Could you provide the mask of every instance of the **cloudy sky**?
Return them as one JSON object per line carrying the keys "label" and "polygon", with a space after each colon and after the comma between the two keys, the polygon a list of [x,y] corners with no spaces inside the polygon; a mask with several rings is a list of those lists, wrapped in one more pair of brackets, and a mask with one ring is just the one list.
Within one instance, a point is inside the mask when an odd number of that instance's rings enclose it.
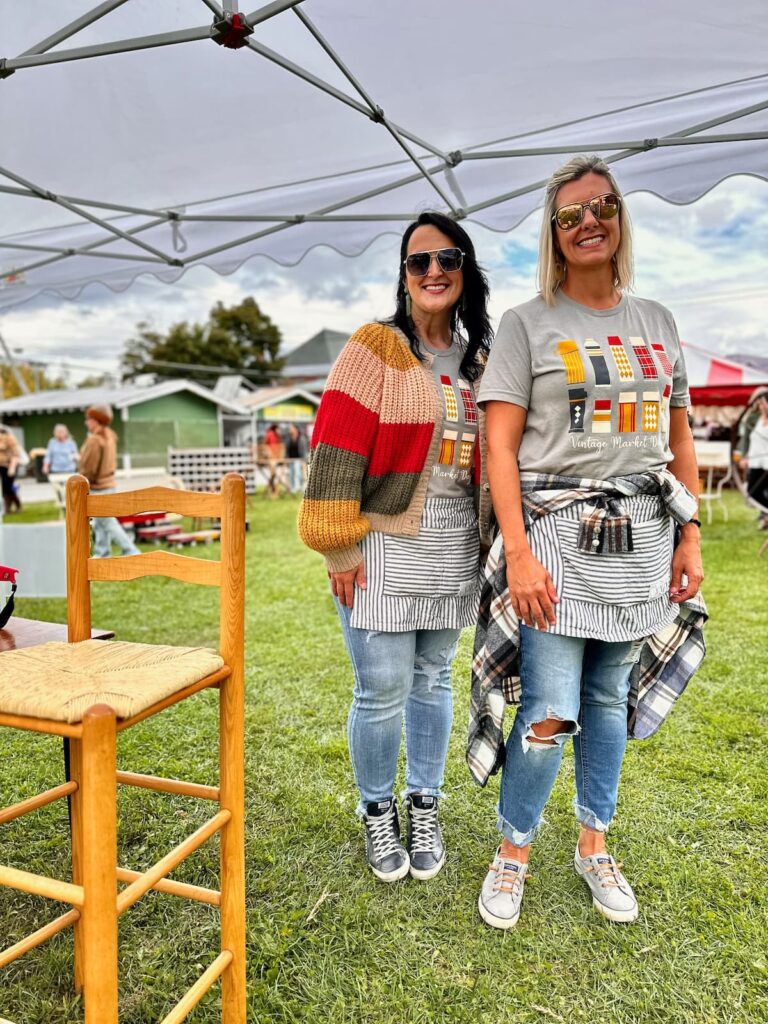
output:
{"label": "cloudy sky", "polygon": [[[0,317],[0,330],[19,359],[42,361],[55,375],[65,369],[72,384],[88,374],[116,371],[121,350],[139,320],[147,320],[160,331],[177,321],[203,321],[215,301],[233,304],[250,294],[281,329],[286,353],[323,327],[352,332],[360,323],[391,313],[399,241],[391,235],[376,240],[362,256],[350,260],[322,247],[309,253],[296,268],[283,268],[264,258],[255,258],[228,278],[195,268],[171,287],[146,276],[118,295],[101,286],[91,286],[74,302],[43,297],[5,311]],[[693,205],[677,207],[646,193],[637,193],[628,197],[636,242],[636,293],[662,302],[674,311],[682,339],[720,354],[768,355],[766,262],[765,241],[768,236],[768,184],[755,178],[741,177],[727,180]],[[510,234],[496,234],[471,223],[466,224],[491,281],[493,319],[496,324],[505,309],[533,295],[539,213],[535,213]]]}

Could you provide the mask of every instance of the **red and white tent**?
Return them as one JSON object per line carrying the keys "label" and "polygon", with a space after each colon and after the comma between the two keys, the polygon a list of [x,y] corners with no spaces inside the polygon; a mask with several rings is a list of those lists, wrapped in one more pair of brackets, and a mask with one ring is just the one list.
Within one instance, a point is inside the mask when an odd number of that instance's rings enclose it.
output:
{"label": "red and white tent", "polygon": [[752,393],[756,387],[763,384],[768,385],[768,374],[717,356],[695,345],[684,342],[683,347],[688,375],[692,404],[696,406],[746,406]]}

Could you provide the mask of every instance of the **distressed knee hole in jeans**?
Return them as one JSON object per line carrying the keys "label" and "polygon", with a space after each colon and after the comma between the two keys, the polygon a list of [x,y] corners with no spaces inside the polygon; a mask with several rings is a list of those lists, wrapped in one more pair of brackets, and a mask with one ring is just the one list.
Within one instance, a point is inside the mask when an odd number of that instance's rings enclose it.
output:
{"label": "distressed knee hole in jeans", "polygon": [[[535,750],[542,751],[551,750],[559,746],[563,746],[568,739],[579,731],[579,725],[575,721],[559,716],[552,707],[547,709],[546,718],[526,724],[526,731],[522,739],[522,747],[524,752]],[[555,733],[537,731],[537,727],[545,726],[547,730],[555,723],[564,727]]]}

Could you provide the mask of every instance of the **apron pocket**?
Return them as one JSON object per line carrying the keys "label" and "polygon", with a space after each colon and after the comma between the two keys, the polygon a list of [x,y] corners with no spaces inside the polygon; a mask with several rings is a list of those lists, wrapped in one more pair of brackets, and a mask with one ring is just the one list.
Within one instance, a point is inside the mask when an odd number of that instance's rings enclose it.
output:
{"label": "apron pocket", "polygon": [[480,547],[477,526],[442,530],[422,527],[417,538],[384,535],[384,571],[383,594],[393,597],[415,597],[438,598],[463,596],[476,593],[480,585]]}
{"label": "apron pocket", "polygon": [[574,520],[555,519],[563,567],[562,597],[598,604],[623,606],[655,600],[667,593],[671,576],[671,523],[668,516],[632,524],[634,551],[623,553],[594,553],[581,551],[577,546],[580,523]]}

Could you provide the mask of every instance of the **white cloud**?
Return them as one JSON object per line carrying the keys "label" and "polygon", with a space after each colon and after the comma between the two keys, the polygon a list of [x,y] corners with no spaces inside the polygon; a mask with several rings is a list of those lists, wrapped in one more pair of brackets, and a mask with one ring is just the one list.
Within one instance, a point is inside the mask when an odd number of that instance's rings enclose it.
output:
{"label": "white cloud", "polygon": [[[100,286],[90,286],[75,303],[41,297],[0,316],[0,327],[10,347],[22,349],[22,358],[41,359],[55,370],[68,361],[83,365],[71,373],[75,380],[89,371],[115,371],[121,349],[139,320],[148,320],[161,332],[179,320],[202,321],[216,300],[230,305],[251,294],[281,329],[287,351],[323,327],[352,332],[363,321],[388,315],[392,311],[399,240],[390,234],[375,241],[361,257],[348,260],[329,249],[315,248],[296,268],[282,268],[265,259],[254,259],[230,277],[220,277],[203,268],[190,270],[176,285],[163,285],[151,278],[141,279],[125,292],[117,295]],[[628,197],[636,239],[636,293],[655,298],[672,308],[684,339],[720,353],[766,351],[765,314],[766,297],[764,240],[768,232],[768,188],[754,178],[731,179],[691,206],[675,207],[647,193]],[[539,218],[537,211],[509,235],[495,233],[472,224],[467,225],[492,286],[491,313],[496,323],[506,308],[526,300],[534,292],[534,269],[530,256],[536,252]]]}

